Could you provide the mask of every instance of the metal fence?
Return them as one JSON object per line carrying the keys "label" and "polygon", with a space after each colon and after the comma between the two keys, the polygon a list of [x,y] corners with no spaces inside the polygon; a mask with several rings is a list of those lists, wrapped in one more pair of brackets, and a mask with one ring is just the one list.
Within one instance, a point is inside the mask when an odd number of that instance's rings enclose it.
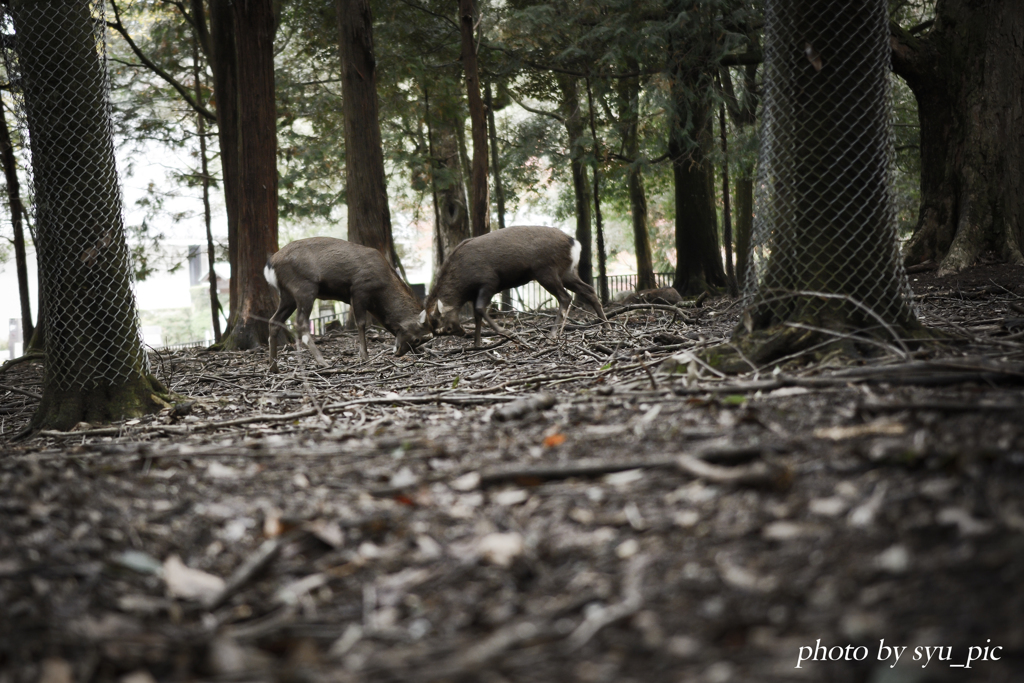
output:
{"label": "metal fence", "polygon": [[798,318],[830,326],[902,325],[914,320],[910,290],[897,245],[895,204],[892,190],[893,150],[889,36],[886,0],[770,0],[766,5],[763,120],[761,126],[753,237],[745,294],[749,307],[748,326],[762,328]]}
{"label": "metal fence", "polygon": [[115,165],[111,121],[103,3],[98,0],[40,0],[36,2],[5,3],[0,10],[5,33],[14,30],[14,40],[4,40],[3,59],[15,104],[15,117],[29,142],[32,160],[31,186],[33,190],[42,308],[46,345],[45,384],[60,391],[121,384],[140,372],[149,372],[148,358],[143,349],[132,284],[133,270],[124,232],[121,191]]}

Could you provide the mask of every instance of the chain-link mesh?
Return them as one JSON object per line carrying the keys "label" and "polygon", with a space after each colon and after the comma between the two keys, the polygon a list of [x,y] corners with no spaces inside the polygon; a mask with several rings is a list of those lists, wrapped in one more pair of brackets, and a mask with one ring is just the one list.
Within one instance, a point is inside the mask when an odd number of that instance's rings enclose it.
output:
{"label": "chain-link mesh", "polygon": [[910,325],[915,321],[907,278],[899,255],[892,185],[893,143],[891,120],[890,53],[886,0],[768,0],[766,9],[763,113],[751,254],[744,291],[756,328],[789,320],[810,318],[830,326]]}
{"label": "chain-link mesh", "polygon": [[62,391],[119,385],[140,372],[149,372],[148,360],[141,343],[138,315],[132,286],[133,272],[123,224],[121,191],[115,165],[105,45],[105,26],[102,2],[85,0],[22,0],[4,4],[3,23],[7,30],[14,29],[14,41],[5,40],[5,66],[17,96],[20,123],[25,127],[31,153],[42,311],[45,331],[47,385]]}

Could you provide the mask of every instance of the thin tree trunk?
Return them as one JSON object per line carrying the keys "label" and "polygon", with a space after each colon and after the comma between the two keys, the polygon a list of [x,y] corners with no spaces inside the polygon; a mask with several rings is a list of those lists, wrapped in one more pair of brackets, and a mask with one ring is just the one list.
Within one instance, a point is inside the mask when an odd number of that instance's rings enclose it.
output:
{"label": "thin tree trunk", "polygon": [[400,264],[394,245],[385,174],[376,85],[376,62],[373,42],[371,9],[368,0],[336,0],[342,81],[345,144],[346,148],[346,199],[348,207],[348,240],[374,248],[382,252],[394,267]]}
{"label": "thin tree trunk", "polygon": [[30,304],[27,268],[27,258],[22,220],[23,208],[20,193],[20,186],[14,152],[6,119],[5,107],[0,102],[0,161],[2,161],[6,184],[13,231],[13,238],[22,322],[23,350],[27,348],[34,331],[34,327]]}
{"label": "thin tree trunk", "polygon": [[461,54],[466,83],[473,142],[473,152],[471,182],[471,215],[472,235],[477,236],[485,234],[490,231],[487,143],[487,124],[483,101],[481,97],[479,75],[474,37],[474,21],[473,0],[459,0],[459,9],[462,50]]}
{"label": "thin tree trunk", "polygon": [[739,295],[733,266],[732,245],[732,225],[730,205],[729,164],[726,130],[725,105],[720,103],[719,112],[720,137],[723,157],[722,165],[723,209],[723,235],[726,275],[730,296],[735,297]]}
{"label": "thin tree trunk", "polygon": [[268,338],[268,320],[276,309],[276,299],[263,274],[267,256],[277,250],[278,232],[277,217],[276,118],[273,53],[275,19],[272,0],[249,0],[234,3],[235,36],[239,96],[238,103],[240,188],[238,246],[238,271],[239,310],[225,345],[229,349],[253,349]]}
{"label": "thin tree trunk", "polygon": [[[220,307],[217,289],[217,276],[214,268],[215,260],[215,254],[211,223],[210,188],[210,178],[208,166],[206,139],[205,118],[197,113],[197,133],[199,140],[202,183],[202,196],[207,244],[210,291],[211,316],[215,343],[221,343],[220,314]],[[196,101],[202,106],[203,96],[199,55],[199,37],[194,35],[193,46],[193,69],[196,97]]]}
{"label": "thin tree trunk", "polygon": [[458,244],[471,236],[470,223],[462,171],[458,137],[459,122],[437,117],[430,119],[431,175],[432,188],[435,198],[435,239],[437,247],[435,254],[435,276],[440,267]]}
{"label": "thin tree trunk", "polygon": [[599,139],[596,132],[593,96],[589,77],[586,82],[590,128],[594,146],[594,155],[592,164],[593,180],[593,196],[594,202],[599,272],[600,294],[603,304],[607,306],[609,299],[609,293],[607,277],[606,256],[600,198],[600,184],[601,178],[600,163],[603,158]]}
{"label": "thin tree trunk", "polygon": [[[639,78],[620,79],[619,86],[620,109],[623,113],[622,118],[622,136],[624,144],[624,154],[629,160],[629,166],[627,170],[627,188],[630,201],[635,254],[637,263],[637,290],[651,289],[656,287],[648,225],[647,204],[642,172],[642,167],[639,157]],[[627,68],[635,68],[635,62],[627,63]]]}
{"label": "thin tree trunk", "polygon": [[[735,217],[736,278],[739,285],[751,291],[755,283],[747,283],[747,273],[750,257],[750,249],[753,226],[753,192],[755,167],[753,163],[742,163],[736,182]],[[741,128],[755,125],[757,108],[759,101],[756,79],[757,65],[749,65],[743,68],[743,99],[738,98],[733,88],[730,69],[726,68],[722,69],[722,79],[726,94],[726,102],[734,125]],[[760,50],[760,40],[756,33],[749,37],[754,48]]]}
{"label": "thin tree trunk", "polygon": [[[497,206],[497,217],[499,229],[505,229],[505,202],[504,191],[501,178],[501,170],[494,112],[494,105],[490,82],[485,92],[490,147],[492,160],[491,168],[492,168]],[[512,311],[511,289],[502,290],[501,297],[502,311]]]}
{"label": "thin tree trunk", "polygon": [[222,180],[228,228],[228,258],[231,271],[229,283],[229,313],[226,333],[230,333],[239,309],[239,285],[240,281],[239,242],[240,182],[239,153],[239,96],[234,24],[230,0],[209,0],[209,27],[211,64],[217,103],[216,108]]}
{"label": "thin tree trunk", "polygon": [[580,278],[588,284],[593,284],[592,261],[591,203],[590,187],[583,161],[586,151],[583,139],[584,125],[580,108],[577,78],[560,74],[558,79],[562,97],[562,107],[567,135],[575,202],[576,224],[575,236],[581,247],[581,251],[578,272]]}

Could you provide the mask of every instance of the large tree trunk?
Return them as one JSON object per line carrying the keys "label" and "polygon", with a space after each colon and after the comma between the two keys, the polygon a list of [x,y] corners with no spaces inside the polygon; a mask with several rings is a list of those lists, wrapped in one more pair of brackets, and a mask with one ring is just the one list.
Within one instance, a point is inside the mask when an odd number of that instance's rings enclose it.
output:
{"label": "large tree trunk", "polygon": [[941,263],[940,273],[952,273],[974,264],[982,253],[991,252],[1004,262],[1024,263],[1021,244],[1024,221],[1024,47],[1024,4],[1017,0],[996,0],[987,4],[964,0],[941,0],[937,3],[934,27],[920,39],[893,27],[893,69],[908,82],[917,99],[921,126],[921,205],[918,224],[905,253],[906,262],[914,263],[930,259]]}
{"label": "large tree trunk", "polygon": [[[897,257],[888,168],[890,150],[884,0],[835,6],[821,0],[776,0],[774,19],[767,29],[766,50],[770,39],[772,60],[766,67],[766,112],[761,151],[769,150],[758,175],[767,201],[759,218],[759,236],[767,261],[759,282],[758,298],[746,317],[748,330],[763,330],[794,321],[832,330],[873,329],[888,337],[892,328],[911,330],[919,328],[906,296],[906,280]],[[807,332],[788,328],[791,333],[803,335]]]}
{"label": "large tree trunk", "polygon": [[336,0],[341,64],[345,142],[346,150],[346,200],[348,208],[348,240],[374,248],[382,252],[393,266],[399,265],[394,246],[386,183],[376,87],[376,63],[373,43],[371,10],[368,0]]}
{"label": "large tree trunk", "polygon": [[584,137],[584,123],[579,100],[577,78],[561,75],[558,80],[562,96],[561,106],[566,129],[570,159],[570,167],[574,192],[576,220],[575,237],[582,247],[578,267],[579,277],[588,284],[593,285],[591,213],[591,195],[584,160],[586,152]]}
{"label": "large tree trunk", "polygon": [[253,349],[268,338],[268,322],[276,307],[276,299],[263,274],[268,255],[276,251],[278,238],[276,147],[276,111],[274,81],[273,45],[275,22],[272,0],[244,0],[233,3],[238,82],[238,117],[239,133],[238,162],[240,170],[238,249],[238,269],[231,275],[238,280],[239,306],[230,334],[224,342],[227,349]]}
{"label": "large tree trunk", "polygon": [[459,8],[463,67],[465,74],[473,142],[473,153],[471,183],[471,212],[472,235],[479,236],[490,231],[489,190],[488,185],[487,128],[486,116],[480,90],[479,75],[473,30],[474,23],[473,0],[459,0]]}
{"label": "large tree trunk", "polygon": [[240,274],[239,254],[240,170],[239,163],[238,80],[234,25],[230,0],[209,0],[209,52],[215,92],[222,181],[228,229],[228,257],[230,266],[228,332],[235,321],[239,308],[239,292]]}
{"label": "large tree trunk", "polygon": [[0,102],[0,156],[6,181],[8,199],[13,232],[13,238],[22,322],[23,349],[27,349],[34,332],[34,327],[30,304],[27,268],[27,257],[25,245],[23,221],[23,207],[15,157],[3,105]]}
{"label": "large tree trunk", "polygon": [[[627,188],[631,207],[632,223],[638,278],[636,287],[638,291],[657,287],[654,271],[648,224],[647,205],[642,173],[642,167],[639,157],[639,78],[634,78],[620,79],[619,86],[620,110],[622,114],[622,137],[624,145],[624,155],[630,160],[627,172]],[[627,64],[627,68],[635,68],[635,63]]]}
{"label": "large tree trunk", "polygon": [[683,295],[699,294],[712,286],[722,286],[726,284],[718,242],[717,229],[717,217],[714,204],[713,165],[708,156],[712,146],[710,88],[700,88],[700,74],[690,69],[679,69],[672,80],[671,87],[674,112],[669,118],[669,153],[672,159],[676,213],[675,222],[677,265],[673,286]]}
{"label": "large tree trunk", "polygon": [[85,0],[22,0],[11,3],[29,127],[37,213],[37,245],[47,320],[46,355],[41,402],[30,428],[69,429],[80,421],[99,422],[150,412],[160,407],[152,394],[163,389],[149,374],[148,362],[141,341],[132,285],[132,270],[123,227],[121,194],[115,167],[107,100],[107,80],[95,37],[89,3]]}

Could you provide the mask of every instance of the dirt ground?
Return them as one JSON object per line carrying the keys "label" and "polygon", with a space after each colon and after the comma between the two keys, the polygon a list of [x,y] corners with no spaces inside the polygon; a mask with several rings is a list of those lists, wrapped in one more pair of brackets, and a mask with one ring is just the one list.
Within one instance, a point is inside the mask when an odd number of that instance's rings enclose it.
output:
{"label": "dirt ground", "polygon": [[664,307],[620,311],[607,331],[578,311],[558,341],[544,336],[552,317],[537,313],[502,318],[516,339],[487,336],[482,350],[461,338],[439,338],[420,356],[393,357],[391,335],[372,333],[369,364],[357,361],[353,335],[339,332],[319,344],[332,367],[322,369],[286,350],[280,374],[268,374],[266,351],[152,353],[157,376],[189,400],[152,417],[12,442],[37,405],[42,366],[30,361],[0,370],[0,683],[112,681],[617,681],[816,681],[887,683],[1024,680],[1024,270],[985,265],[953,278],[911,274],[922,320],[954,338],[944,347],[905,351],[895,342],[878,358],[807,365],[802,358],[724,378],[691,354],[728,338],[740,312],[724,297],[674,312]]}

